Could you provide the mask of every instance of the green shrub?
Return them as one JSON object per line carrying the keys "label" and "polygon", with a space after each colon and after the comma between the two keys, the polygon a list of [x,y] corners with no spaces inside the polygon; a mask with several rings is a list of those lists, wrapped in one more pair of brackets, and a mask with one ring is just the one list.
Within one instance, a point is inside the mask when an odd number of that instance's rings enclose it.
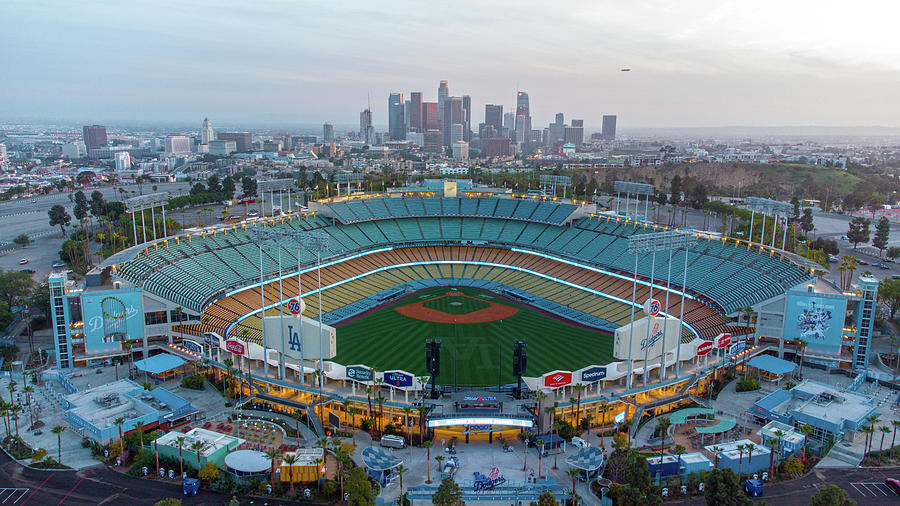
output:
{"label": "green shrub", "polygon": [[754,378],[747,377],[739,380],[736,386],[736,391],[741,392],[757,390],[760,388],[760,383],[758,379]]}
{"label": "green shrub", "polygon": [[183,377],[181,383],[182,387],[197,390],[202,390],[204,383],[204,379],[202,375],[194,375]]}

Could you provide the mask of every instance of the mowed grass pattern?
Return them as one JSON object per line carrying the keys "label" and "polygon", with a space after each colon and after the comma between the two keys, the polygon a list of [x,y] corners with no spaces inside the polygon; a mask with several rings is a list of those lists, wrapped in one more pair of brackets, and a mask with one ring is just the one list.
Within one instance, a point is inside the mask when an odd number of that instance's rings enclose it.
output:
{"label": "mowed grass pattern", "polygon": [[[438,384],[483,385],[513,383],[512,364],[513,340],[521,339],[527,340],[528,368],[525,376],[535,376],[555,370],[574,370],[593,364],[605,364],[612,361],[612,334],[580,327],[549,316],[521,304],[510,302],[486,291],[462,287],[455,290],[486,300],[520,308],[516,315],[501,321],[472,324],[448,324],[428,322],[406,317],[393,309],[447,293],[451,288],[443,287],[420,291],[405,299],[345,325],[337,325],[337,355],[334,360],[341,364],[364,364],[381,371],[400,369],[419,375],[425,375],[424,342],[430,338],[441,338],[441,372],[437,379]],[[465,297],[449,297],[443,300],[464,302]],[[472,304],[472,310],[479,309],[481,305]]]}

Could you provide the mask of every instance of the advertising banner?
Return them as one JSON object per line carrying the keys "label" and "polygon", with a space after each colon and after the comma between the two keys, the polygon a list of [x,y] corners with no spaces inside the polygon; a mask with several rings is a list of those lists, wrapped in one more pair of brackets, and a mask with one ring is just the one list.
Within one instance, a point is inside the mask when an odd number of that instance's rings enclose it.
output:
{"label": "advertising banner", "polygon": [[[633,336],[630,327],[630,323],[616,329],[614,341],[614,357],[618,359],[643,361],[645,357],[645,349],[648,349],[647,360],[659,359],[663,351],[663,341],[665,341],[665,353],[673,352],[680,340],[680,323],[677,318],[667,317],[646,317],[634,322]],[[649,339],[647,330],[650,325]],[[662,338],[665,332],[665,339]],[[631,352],[629,356],[629,346]]]}
{"label": "advertising banner", "polygon": [[410,387],[413,385],[413,376],[401,371],[384,372],[384,383],[397,388]]}
{"label": "advertising banner", "polygon": [[[320,353],[320,345],[319,326],[316,320],[306,317],[299,317],[291,315],[265,317],[264,321],[266,345],[269,348],[280,352],[282,347],[282,331],[284,336],[284,356],[298,360],[302,357],[305,360],[318,360]],[[322,328],[321,347],[323,351],[323,358],[330,359],[336,355],[336,332],[334,328],[323,324]]]}
{"label": "advertising banner", "polygon": [[348,379],[350,379],[361,382],[370,382],[374,380],[374,372],[369,368],[362,366],[346,366],[346,375]]}
{"label": "advertising banner", "polygon": [[606,378],[607,370],[605,366],[596,366],[585,369],[581,373],[581,381],[585,383],[601,380]]}
{"label": "advertising banner", "polygon": [[789,293],[788,297],[785,320],[784,338],[790,340],[801,339],[808,343],[807,350],[813,353],[836,355],[840,353],[846,307],[846,300],[841,298],[829,298],[821,296]]}
{"label": "advertising banner", "polygon": [[226,341],[226,350],[232,353],[240,355],[244,355],[245,351],[245,346],[241,343],[237,341],[233,340],[228,340],[230,341]]}
{"label": "advertising banner", "polygon": [[546,374],[544,377],[544,386],[550,388],[557,388],[565,386],[572,382],[572,373],[567,371],[556,371]]}

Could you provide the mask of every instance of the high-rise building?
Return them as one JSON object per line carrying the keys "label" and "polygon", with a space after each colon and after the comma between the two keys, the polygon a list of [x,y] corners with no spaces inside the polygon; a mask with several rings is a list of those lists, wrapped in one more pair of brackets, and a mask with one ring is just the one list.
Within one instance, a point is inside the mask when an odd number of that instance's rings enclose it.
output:
{"label": "high-rise building", "polygon": [[423,151],[431,153],[442,153],[442,135],[440,131],[441,130],[434,129],[428,130],[424,133],[424,142]]}
{"label": "high-rise building", "polygon": [[173,136],[167,136],[165,140],[165,152],[172,154],[191,153],[192,141],[190,137],[183,135],[175,135]]}
{"label": "high-rise building", "polygon": [[422,102],[422,123],[423,131],[434,130],[439,130],[441,118],[439,115],[439,104],[435,102]]}
{"label": "high-rise building", "polygon": [[444,103],[449,96],[449,87],[447,81],[440,81],[438,91],[438,115],[439,121],[443,121],[444,115]]}
{"label": "high-rise building", "polygon": [[422,92],[410,92],[409,109],[408,111],[409,117],[408,127],[411,132],[421,132],[424,130],[423,125],[422,96]]}
{"label": "high-rise building", "polygon": [[503,127],[503,106],[494,104],[485,104],[485,125],[491,125],[496,133],[495,136],[499,136],[501,134]]}
{"label": "high-rise building", "polygon": [[323,123],[323,140],[326,144],[334,141],[334,126],[329,123]]}
{"label": "high-rise building", "polygon": [[601,138],[605,140],[615,140],[616,136],[616,115],[604,115],[602,118],[602,134]]}
{"label": "high-rise building", "polygon": [[507,137],[512,138],[512,133],[514,132],[514,128],[515,114],[511,112],[503,113],[503,128],[505,131]]}
{"label": "high-rise building", "polygon": [[200,133],[200,137],[201,139],[200,144],[205,145],[209,145],[210,141],[215,140],[214,131],[210,121],[206,117],[202,123]]}
{"label": "high-rise building", "polygon": [[441,122],[441,128],[443,135],[443,143],[444,147],[450,147],[452,142],[452,126],[456,124],[463,124],[464,117],[463,104],[463,99],[460,97],[449,97],[445,100],[444,107],[444,115]]}
{"label": "high-rise building", "polygon": [[529,98],[527,93],[519,91],[517,94],[517,101],[515,123],[515,140],[520,143],[530,143],[531,122]]}
{"label": "high-rise building", "polygon": [[468,160],[469,154],[469,146],[468,142],[462,140],[453,142],[451,150],[452,157],[455,159],[464,161]]}
{"label": "high-rise building", "polygon": [[389,136],[391,140],[398,141],[405,140],[406,132],[404,106],[404,102],[402,93],[391,93],[389,96],[388,106],[389,126]]}
{"label": "high-rise building", "polygon": [[0,164],[8,162],[7,161],[7,149],[5,144],[0,143]]}
{"label": "high-rise building", "polygon": [[245,152],[251,150],[253,142],[252,141],[252,134],[248,132],[220,132],[216,135],[218,140],[228,140],[235,141],[236,145],[236,150],[239,152]]}
{"label": "high-rise building", "polygon": [[482,155],[488,157],[493,157],[508,156],[510,153],[510,139],[503,137],[497,137],[499,138],[483,139],[482,142]]}
{"label": "high-rise building", "polygon": [[564,140],[565,132],[565,122],[563,113],[557,113],[555,116],[555,122],[549,125],[547,138],[544,143],[546,146],[551,147]]}
{"label": "high-rise building", "polygon": [[572,125],[565,128],[565,137],[564,139],[565,143],[573,143],[576,147],[580,147],[583,143],[583,120],[572,120]]}
{"label": "high-rise building", "polygon": [[236,142],[231,140],[223,140],[219,139],[219,140],[210,141],[209,148],[209,153],[213,155],[217,155],[224,156],[229,155],[236,150]]}
{"label": "high-rise building", "polygon": [[93,148],[106,147],[108,144],[107,131],[105,126],[97,125],[91,125],[87,126],[83,126],[83,138],[87,151]]}
{"label": "high-rise building", "polygon": [[360,125],[359,136],[361,140],[365,141],[366,144],[374,143],[375,140],[373,135],[372,118],[372,113],[370,109],[365,109],[360,114]]}
{"label": "high-rise building", "polygon": [[464,141],[465,133],[464,128],[464,124],[456,123],[451,125],[451,129],[450,140],[451,144],[460,141]]}
{"label": "high-rise building", "polygon": [[463,106],[463,126],[464,140],[468,143],[471,139],[471,96],[467,95],[462,96]]}

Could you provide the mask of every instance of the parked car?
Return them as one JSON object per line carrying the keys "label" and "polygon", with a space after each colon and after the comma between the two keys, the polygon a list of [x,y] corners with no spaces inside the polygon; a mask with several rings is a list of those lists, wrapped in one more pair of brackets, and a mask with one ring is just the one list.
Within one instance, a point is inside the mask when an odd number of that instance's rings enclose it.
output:
{"label": "parked car", "polygon": [[24,265],[28,264],[29,260],[28,258],[23,258],[18,261],[19,265]]}
{"label": "parked car", "polygon": [[579,437],[576,436],[571,438],[571,444],[576,448],[584,448],[590,445],[583,439]]}
{"label": "parked car", "polygon": [[66,267],[67,263],[61,260],[57,260],[59,261],[54,262],[51,267],[54,268],[61,268]]}
{"label": "parked car", "polygon": [[871,267],[876,267],[880,269],[886,270],[890,268],[890,267],[882,263],[875,263],[871,265],[873,266]]}
{"label": "parked car", "polygon": [[749,479],[745,481],[744,488],[745,493],[746,493],[752,497],[757,497],[763,495],[763,484],[762,480],[756,479]]}
{"label": "parked car", "polygon": [[34,274],[36,271],[34,269],[26,268],[25,269],[21,269],[22,272],[27,272],[25,273]]}
{"label": "parked car", "polygon": [[859,265],[868,265],[870,264],[866,261],[861,259],[857,259],[858,266]]}
{"label": "parked car", "polygon": [[400,436],[394,435],[384,435],[380,441],[380,445],[384,447],[388,447],[400,449],[404,448],[406,444],[404,438]]}
{"label": "parked car", "polygon": [[886,478],[885,481],[885,485],[893,491],[898,494],[900,494],[900,480],[892,478]]}

